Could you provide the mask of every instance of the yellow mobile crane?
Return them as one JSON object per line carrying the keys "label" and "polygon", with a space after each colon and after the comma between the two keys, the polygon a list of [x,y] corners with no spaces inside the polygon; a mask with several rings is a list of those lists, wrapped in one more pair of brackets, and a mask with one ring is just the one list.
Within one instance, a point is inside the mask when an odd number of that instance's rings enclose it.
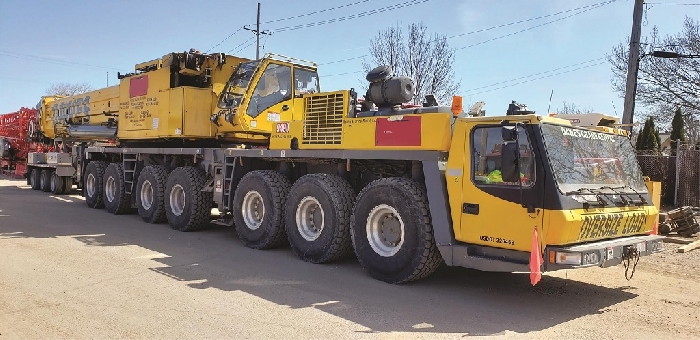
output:
{"label": "yellow mobile crane", "polygon": [[[103,116],[86,119],[76,115],[57,135],[69,142],[71,131],[88,131],[90,125],[117,127],[115,137],[100,134],[91,142],[85,133],[75,140],[70,157],[63,162],[29,162],[28,180],[48,171],[60,192],[77,182],[89,206],[117,214],[136,212],[148,223],[168,222],[174,230],[192,231],[210,224],[211,208],[216,207],[221,215],[213,222],[233,226],[246,246],[257,249],[273,248],[288,241],[295,253],[306,262],[325,263],[355,254],[370,276],[393,284],[419,279],[430,274],[442,263],[488,271],[527,272],[614,265],[662,250],[662,237],[653,234],[658,213],[651,200],[628,138],[615,128],[603,131],[572,126],[569,120],[520,112],[498,117],[468,117],[462,112],[461,98],[455,97],[451,106],[439,106],[430,96],[420,108],[401,105],[414,97],[412,79],[393,76],[390,69],[381,66],[368,74],[369,87],[362,104],[354,89],[321,93],[316,63],[270,54],[257,61],[218,54],[208,55],[193,53],[174,53],[136,67],[136,73],[122,76],[117,90],[103,90],[114,95]],[[61,106],[52,114],[45,108],[47,122],[61,116]],[[96,144],[106,136],[114,145]],[[42,124],[44,129],[54,129],[55,124]],[[71,102],[78,96],[59,99]]]}

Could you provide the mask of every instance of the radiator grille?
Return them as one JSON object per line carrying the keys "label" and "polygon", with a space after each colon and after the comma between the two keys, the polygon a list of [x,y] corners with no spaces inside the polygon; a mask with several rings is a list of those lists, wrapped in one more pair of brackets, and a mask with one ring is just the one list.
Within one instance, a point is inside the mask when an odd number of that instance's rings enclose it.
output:
{"label": "radiator grille", "polygon": [[342,120],[344,115],[346,102],[345,97],[342,92],[323,95],[318,95],[306,97],[305,102],[304,132],[302,144],[313,144],[317,145],[336,144],[341,144],[342,134]]}

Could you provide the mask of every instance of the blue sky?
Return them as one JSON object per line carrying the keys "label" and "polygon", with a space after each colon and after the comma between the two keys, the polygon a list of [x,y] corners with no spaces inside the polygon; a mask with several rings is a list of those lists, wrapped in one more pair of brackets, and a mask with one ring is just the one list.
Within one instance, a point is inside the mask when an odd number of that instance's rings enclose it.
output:
{"label": "blue sky", "polygon": [[[603,58],[615,44],[626,40],[631,30],[633,0],[621,0],[563,19],[576,11],[477,33],[464,34],[491,27],[601,3],[605,0],[338,0],[334,1],[304,0],[289,1],[261,0],[262,20],[262,29],[276,32],[263,38],[264,50],[318,62],[322,90],[361,88],[364,80],[361,56],[368,54],[369,39],[387,26],[422,21],[430,32],[448,36],[450,44],[458,49],[455,67],[466,105],[483,99],[488,116],[504,113],[510,100],[516,100],[543,114],[547,112],[550,93],[553,89],[552,110],[566,102],[621,116],[622,100],[610,87],[610,67]],[[158,58],[170,52],[195,48],[206,51],[236,32],[211,52],[228,52],[250,58],[256,57],[251,32],[238,28],[255,22],[257,1],[200,0],[196,1],[167,0],[78,1],[2,0],[0,4],[0,114],[34,106],[53,82],[87,82],[96,88],[117,84],[116,72],[133,71],[134,64]],[[642,30],[644,36],[656,24],[662,34],[680,32],[685,15],[700,20],[700,6],[685,6],[677,3],[700,3],[700,0],[649,0]],[[325,21],[333,23],[286,31],[279,28]],[[278,20],[346,4],[343,8],[286,20]],[[403,4],[411,5],[382,12],[377,9]],[[508,80],[534,75],[540,75],[515,81]],[[355,15],[348,20],[332,20]],[[542,77],[526,83],[522,80]]]}

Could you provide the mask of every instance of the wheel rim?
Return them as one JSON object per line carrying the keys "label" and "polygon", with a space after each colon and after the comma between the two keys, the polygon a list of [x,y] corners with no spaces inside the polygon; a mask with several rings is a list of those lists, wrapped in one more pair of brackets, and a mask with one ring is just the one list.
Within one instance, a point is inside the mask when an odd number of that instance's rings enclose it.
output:
{"label": "wheel rim", "polygon": [[56,190],[57,184],[56,182],[57,180],[56,176],[52,176],[50,182],[50,188],[53,193]]}
{"label": "wheel rim", "polygon": [[86,181],[86,187],[87,193],[89,197],[93,197],[95,195],[96,189],[95,191],[96,181],[95,176],[92,174],[88,174]]}
{"label": "wheel rim", "polygon": [[46,184],[46,179],[44,175],[42,173],[42,176],[40,176],[40,187],[45,188]]}
{"label": "wheel rim", "polygon": [[114,200],[116,196],[116,182],[114,176],[110,176],[106,179],[105,184],[105,196],[109,202],[115,201]]}
{"label": "wheel rim", "polygon": [[254,230],[258,229],[261,225],[264,218],[265,212],[265,208],[263,200],[261,195],[256,191],[249,191],[244,197],[242,207],[242,215],[247,228]]}
{"label": "wheel rim", "polygon": [[176,215],[179,216],[184,212],[185,208],[186,200],[184,188],[179,184],[175,184],[170,192],[169,199],[172,212]]}
{"label": "wheel rim", "polygon": [[141,187],[140,194],[140,198],[142,207],[147,210],[150,209],[153,203],[154,197],[153,192],[153,188],[150,182],[151,181],[145,180],[142,185]]}
{"label": "wheel rim", "polygon": [[296,211],[296,222],[299,233],[306,241],[314,241],[319,237],[325,225],[325,213],[317,199],[308,195],[302,199],[299,204]]}
{"label": "wheel rim", "polygon": [[395,208],[385,204],[382,204],[375,207],[368,215],[366,227],[367,238],[372,249],[379,255],[385,257],[390,257],[396,254],[401,248],[403,244],[405,236],[405,226],[401,217]]}
{"label": "wheel rim", "polygon": [[36,184],[35,174],[33,172],[30,177],[30,184],[33,188]]}

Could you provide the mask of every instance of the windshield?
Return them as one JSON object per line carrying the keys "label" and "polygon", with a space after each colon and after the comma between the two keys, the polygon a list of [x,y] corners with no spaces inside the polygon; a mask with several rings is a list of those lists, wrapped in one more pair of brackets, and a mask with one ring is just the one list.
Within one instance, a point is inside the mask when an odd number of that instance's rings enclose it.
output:
{"label": "windshield", "polygon": [[252,62],[241,63],[231,77],[224,90],[221,95],[218,105],[219,108],[236,108],[240,103],[241,99],[245,92],[259,61],[250,61]]}
{"label": "windshield", "polygon": [[541,127],[545,144],[554,176],[560,190],[564,193],[585,189],[595,189],[605,187],[611,187],[623,192],[647,192],[646,186],[642,178],[642,174],[636,159],[636,155],[629,140],[626,136],[612,134],[571,127],[548,124],[542,124]]}

